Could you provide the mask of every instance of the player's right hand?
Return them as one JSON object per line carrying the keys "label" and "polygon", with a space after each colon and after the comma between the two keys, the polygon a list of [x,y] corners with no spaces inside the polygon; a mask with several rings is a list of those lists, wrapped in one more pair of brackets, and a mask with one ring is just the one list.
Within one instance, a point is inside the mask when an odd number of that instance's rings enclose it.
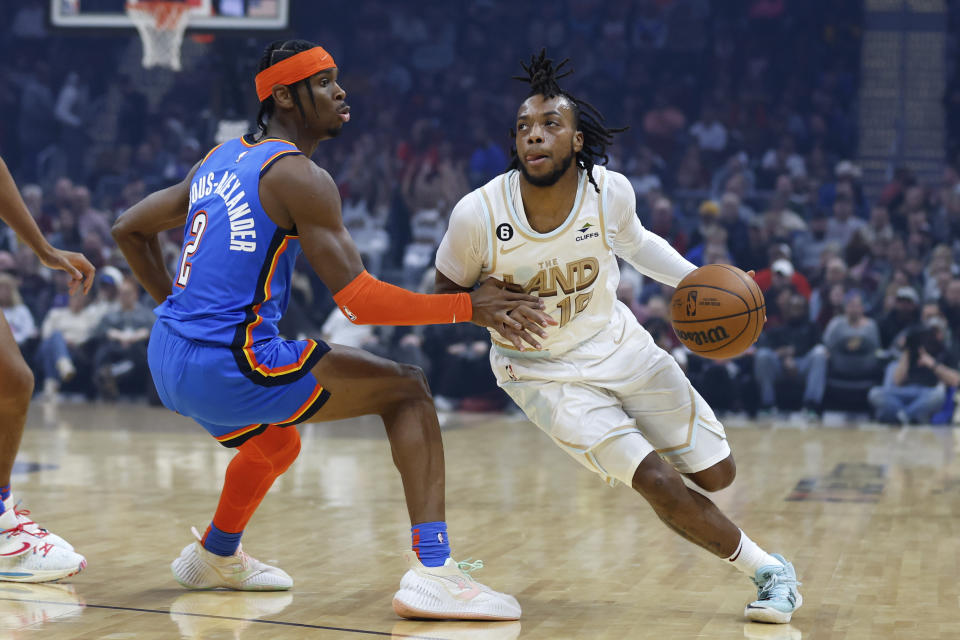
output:
{"label": "player's right hand", "polygon": [[478,325],[495,329],[515,346],[519,350],[525,350],[522,339],[538,350],[539,345],[530,333],[534,332],[545,337],[544,327],[557,324],[555,320],[543,312],[544,304],[540,298],[526,294],[509,290],[503,282],[495,278],[489,278],[479,287],[470,293],[472,308],[472,322]]}
{"label": "player's right hand", "polygon": [[48,255],[38,256],[44,266],[52,269],[65,271],[70,276],[69,291],[72,296],[81,288],[84,294],[88,294],[93,284],[95,273],[95,268],[82,254],[54,248]]}

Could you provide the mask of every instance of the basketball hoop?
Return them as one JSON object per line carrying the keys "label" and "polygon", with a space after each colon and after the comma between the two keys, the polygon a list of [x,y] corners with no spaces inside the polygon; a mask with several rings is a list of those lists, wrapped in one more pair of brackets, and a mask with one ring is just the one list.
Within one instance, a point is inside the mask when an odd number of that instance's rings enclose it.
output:
{"label": "basketball hoop", "polygon": [[184,34],[191,15],[198,11],[198,6],[192,2],[156,1],[141,2],[131,1],[126,4],[126,14],[134,24],[140,36],[143,47],[142,65],[144,68],[161,67],[177,71],[181,69],[180,52]]}

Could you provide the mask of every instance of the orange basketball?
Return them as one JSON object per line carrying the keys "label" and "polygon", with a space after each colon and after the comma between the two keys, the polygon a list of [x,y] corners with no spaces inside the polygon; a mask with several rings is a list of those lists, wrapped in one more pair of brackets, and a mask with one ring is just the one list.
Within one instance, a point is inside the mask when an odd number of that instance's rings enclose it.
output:
{"label": "orange basketball", "polygon": [[693,352],[706,358],[723,359],[738,356],[758,339],[765,320],[765,304],[763,295],[755,281],[746,273],[735,267],[723,264],[710,264],[699,268],[687,275],[679,284],[671,300],[671,319],[673,327],[680,341]]}

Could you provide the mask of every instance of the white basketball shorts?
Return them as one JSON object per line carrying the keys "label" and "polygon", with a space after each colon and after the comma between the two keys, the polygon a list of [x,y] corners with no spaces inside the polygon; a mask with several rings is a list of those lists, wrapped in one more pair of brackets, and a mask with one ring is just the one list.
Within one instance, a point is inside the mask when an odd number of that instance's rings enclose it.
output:
{"label": "white basketball shorts", "polygon": [[533,422],[572,457],[613,486],[618,480],[630,487],[637,467],[648,454],[655,451],[681,473],[692,473],[707,469],[731,455],[724,429],[706,402],[694,389],[673,357],[657,346],[628,309],[618,301],[608,326],[592,338],[559,356],[535,357],[543,355],[535,352],[518,352],[494,346],[491,350],[491,364],[498,383]]}

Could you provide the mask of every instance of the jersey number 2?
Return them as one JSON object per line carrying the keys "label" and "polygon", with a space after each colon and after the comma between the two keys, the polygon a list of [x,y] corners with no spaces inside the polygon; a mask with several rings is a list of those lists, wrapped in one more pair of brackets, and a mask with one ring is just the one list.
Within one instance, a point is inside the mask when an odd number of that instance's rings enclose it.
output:
{"label": "jersey number 2", "polygon": [[184,245],[183,254],[181,258],[179,272],[175,285],[183,289],[186,286],[192,271],[192,264],[189,259],[194,255],[198,248],[207,225],[207,215],[205,211],[201,210],[196,212],[190,224],[190,233],[191,239]]}

